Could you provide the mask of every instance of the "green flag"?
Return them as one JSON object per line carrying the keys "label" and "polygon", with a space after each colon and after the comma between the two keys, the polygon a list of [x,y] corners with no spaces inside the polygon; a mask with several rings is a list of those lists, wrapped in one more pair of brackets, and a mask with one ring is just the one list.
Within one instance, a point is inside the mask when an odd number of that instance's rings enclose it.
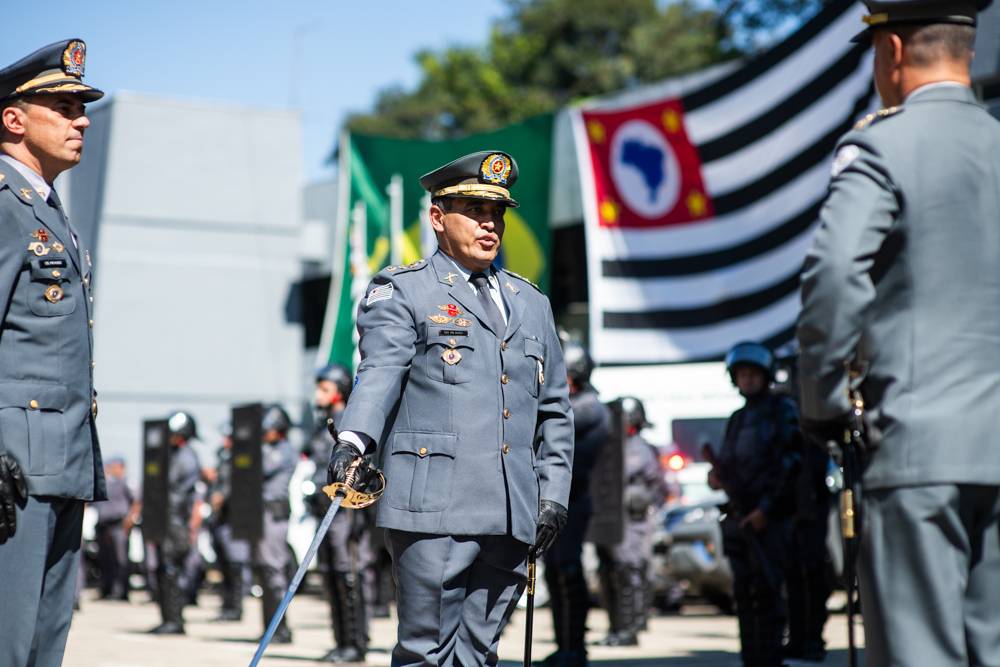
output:
{"label": "green flag", "polygon": [[[359,134],[343,135],[340,145],[340,179],[337,225],[331,287],[320,351],[320,363],[337,362],[354,369],[356,348],[355,316],[357,304],[371,276],[392,262],[392,207],[396,205],[402,228],[396,253],[399,262],[406,264],[433,252],[424,218],[428,204],[427,194],[419,184],[419,176],[463,155],[484,149],[509,152],[518,163],[519,177],[511,192],[521,207],[506,211],[506,230],[497,263],[531,280],[547,292],[550,281],[549,267],[551,236],[548,224],[553,116],[546,114],[491,132],[445,141],[405,140]],[[389,195],[395,181],[398,190],[394,196]]]}

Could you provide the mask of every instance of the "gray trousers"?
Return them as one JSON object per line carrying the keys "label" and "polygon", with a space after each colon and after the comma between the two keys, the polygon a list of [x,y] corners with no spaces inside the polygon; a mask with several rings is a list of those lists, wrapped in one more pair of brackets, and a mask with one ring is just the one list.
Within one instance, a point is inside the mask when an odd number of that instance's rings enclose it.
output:
{"label": "gray trousers", "polygon": [[279,516],[265,509],[263,516],[263,528],[262,539],[252,545],[251,562],[261,580],[260,584],[264,587],[277,592],[279,597],[284,594],[289,583],[286,576],[286,570],[289,560],[287,540],[288,520],[287,516]]}
{"label": "gray trousers", "polygon": [[867,667],[960,666],[1000,667],[1000,487],[977,485],[931,485],[869,491],[865,495],[859,575],[866,643],[866,663]]}
{"label": "gray trousers", "polygon": [[392,653],[392,667],[423,665],[443,667],[494,665],[498,662],[497,649],[502,630],[513,612],[526,583],[528,546],[509,536],[449,536],[387,530],[387,545],[392,556],[392,571],[397,586],[398,610],[397,644]]}
{"label": "gray trousers", "polygon": [[0,580],[3,590],[0,596],[0,664],[4,667],[57,667],[61,664],[72,616],[77,574],[79,563],[84,502],[76,500],[30,496],[24,506],[17,509],[16,534],[0,547]]}

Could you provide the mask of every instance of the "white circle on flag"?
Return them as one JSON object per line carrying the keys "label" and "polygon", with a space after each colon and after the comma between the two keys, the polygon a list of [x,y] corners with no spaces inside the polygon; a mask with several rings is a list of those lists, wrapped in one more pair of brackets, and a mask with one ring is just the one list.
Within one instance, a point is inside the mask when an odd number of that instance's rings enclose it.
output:
{"label": "white circle on flag", "polygon": [[625,122],[615,131],[611,144],[611,176],[619,195],[627,206],[638,215],[648,219],[660,218],[675,207],[680,193],[681,179],[679,163],[666,137],[652,124],[644,120],[633,119]]}

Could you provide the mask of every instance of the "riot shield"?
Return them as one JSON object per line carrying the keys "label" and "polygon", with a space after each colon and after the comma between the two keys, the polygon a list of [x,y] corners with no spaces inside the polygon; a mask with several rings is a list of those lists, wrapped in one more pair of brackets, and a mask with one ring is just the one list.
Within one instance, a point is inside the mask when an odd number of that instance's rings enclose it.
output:
{"label": "riot shield", "polygon": [[624,498],[625,478],[624,444],[626,437],[621,401],[616,400],[607,404],[611,413],[609,436],[599,453],[591,477],[591,493],[593,500],[593,514],[588,528],[587,541],[601,545],[611,545],[621,542],[624,536],[625,516]]}
{"label": "riot shield", "polygon": [[168,520],[169,468],[169,429],[167,420],[148,420],[143,422],[143,452],[142,513],[142,529],[144,540],[151,542],[162,542],[166,536]]}
{"label": "riot shield", "polygon": [[231,486],[228,502],[229,520],[234,538],[258,541],[262,538],[263,526],[262,473],[262,431],[261,427],[263,407],[260,403],[241,406],[235,406],[232,411],[232,422],[233,434]]}

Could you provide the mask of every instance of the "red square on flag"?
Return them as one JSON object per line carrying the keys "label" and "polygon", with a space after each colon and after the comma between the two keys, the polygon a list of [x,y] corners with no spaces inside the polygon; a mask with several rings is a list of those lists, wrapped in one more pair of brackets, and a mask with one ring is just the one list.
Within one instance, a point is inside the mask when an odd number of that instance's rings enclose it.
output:
{"label": "red square on flag", "polygon": [[712,203],[704,188],[700,159],[685,130],[683,108],[680,100],[669,100],[615,112],[583,111],[582,115],[591,159],[599,224],[605,227],[651,227],[685,223],[709,218],[714,214]]}

